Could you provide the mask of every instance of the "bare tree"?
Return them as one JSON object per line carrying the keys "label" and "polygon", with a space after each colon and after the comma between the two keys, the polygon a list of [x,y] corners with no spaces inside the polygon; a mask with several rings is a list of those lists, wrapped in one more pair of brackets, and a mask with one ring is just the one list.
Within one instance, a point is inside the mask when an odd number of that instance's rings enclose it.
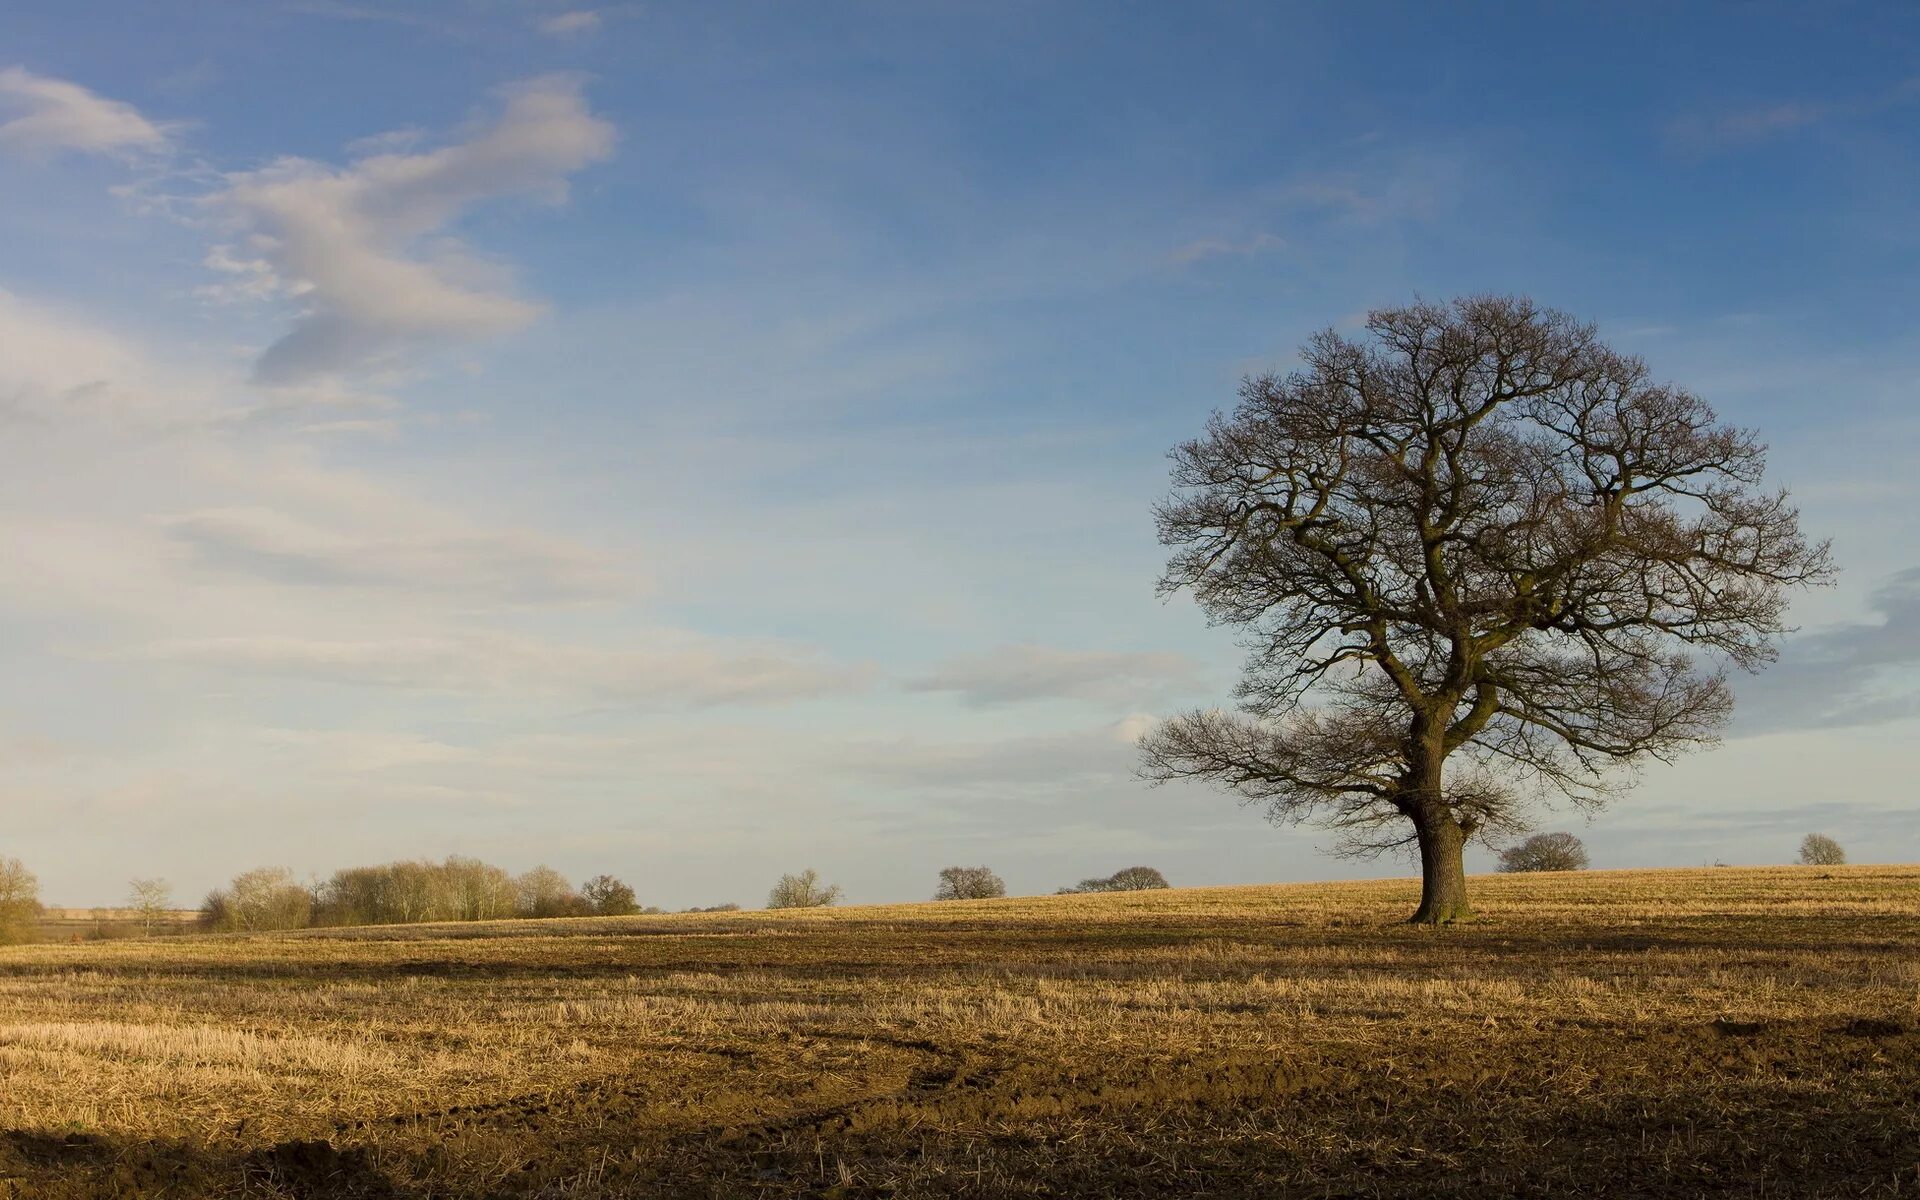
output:
{"label": "bare tree", "polygon": [[1825,835],[1815,833],[1806,835],[1800,846],[1798,860],[1800,864],[1821,866],[1842,865],[1846,862],[1846,853],[1837,841]]}
{"label": "bare tree", "polygon": [[282,867],[261,867],[237,875],[227,889],[210,893],[203,907],[203,918],[215,929],[247,931],[275,931],[302,928],[310,922],[313,895],[309,889],[297,883],[291,871]]}
{"label": "bare tree", "polygon": [[528,870],[515,879],[518,896],[518,915],[531,918],[549,918],[582,915],[586,912],[586,906],[567,879],[556,870],[543,864]]}
{"label": "bare tree", "polygon": [[634,890],[622,881],[608,874],[600,874],[586,881],[580,891],[581,898],[596,915],[609,916],[631,915],[641,911]]}
{"label": "bare tree", "polygon": [[1195,711],[1165,723],[1143,739],[1143,774],[1151,780],[1206,779],[1265,807],[1274,822],[1316,821],[1340,832],[1339,851],[1364,855],[1402,849],[1418,854],[1424,884],[1415,922],[1446,922],[1470,916],[1462,859],[1465,843],[1522,829],[1527,801],[1559,795],[1584,808],[1600,805],[1636,764],[1710,742],[1732,708],[1726,668],[1757,669],[1773,659],[1789,586],[1825,582],[1832,572],[1826,543],[1809,543],[1785,494],[1761,490],[1766,449],[1752,433],[1720,423],[1705,402],[1602,343],[1591,326],[1517,298],[1476,298],[1369,313],[1364,340],[1323,331],[1304,348],[1302,371],[1246,381],[1237,408],[1172,453],[1174,493],[1157,510],[1161,540],[1173,550],[1161,590],[1190,590],[1213,621],[1241,628],[1250,652],[1234,712]]}
{"label": "bare tree", "polygon": [[1083,879],[1077,886],[1059,889],[1059,894],[1091,893],[1164,889],[1170,886],[1162,873],[1155,868],[1147,866],[1135,866],[1122,869],[1110,876]]}
{"label": "bare tree", "polygon": [[141,919],[143,933],[151,934],[155,922],[163,918],[170,910],[173,888],[166,880],[157,878],[143,879],[138,878],[131,881],[129,886],[128,903]]}
{"label": "bare tree", "polygon": [[1568,832],[1553,832],[1534,835],[1500,853],[1500,871],[1510,873],[1574,871],[1588,869],[1589,857],[1580,839]]}
{"label": "bare tree", "polygon": [[768,909],[798,908],[830,906],[837,903],[843,892],[839,885],[822,885],[815,869],[809,868],[799,873],[783,875],[769,893],[767,904]]}
{"label": "bare tree", "polygon": [[18,858],[0,856],[0,944],[30,940],[34,935],[36,922],[42,911],[39,899],[39,886],[37,878]]}
{"label": "bare tree", "polygon": [[953,866],[940,870],[939,885],[933,898],[937,901],[975,899],[1001,897],[1007,893],[1001,878],[986,866],[966,867]]}

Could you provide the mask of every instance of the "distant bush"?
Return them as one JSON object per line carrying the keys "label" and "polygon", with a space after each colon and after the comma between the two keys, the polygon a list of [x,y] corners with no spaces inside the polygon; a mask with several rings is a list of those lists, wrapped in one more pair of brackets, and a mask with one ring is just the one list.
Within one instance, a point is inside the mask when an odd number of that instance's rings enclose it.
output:
{"label": "distant bush", "polygon": [[405,861],[339,870],[317,889],[314,923],[326,925],[352,925],[500,919],[515,916],[520,895],[514,879],[506,870],[471,858],[452,856],[441,862]]}
{"label": "distant bush", "polygon": [[783,875],[769,893],[766,907],[773,909],[820,907],[836,904],[843,893],[839,885],[822,885],[816,871],[809,868],[797,874]]}
{"label": "distant bush", "polygon": [[517,915],[528,918],[547,918],[589,915],[591,908],[559,871],[541,864],[515,878],[515,884],[518,895]]}
{"label": "distant bush", "polygon": [[1535,835],[1501,853],[1499,857],[1499,871],[1510,873],[1573,871],[1589,867],[1589,858],[1580,840],[1569,832],[1553,832]]}
{"label": "distant bush", "polygon": [[595,915],[608,916],[632,915],[641,911],[634,890],[622,881],[608,874],[601,874],[586,881],[581,887],[580,896]]}
{"label": "distant bush", "polygon": [[35,937],[37,920],[41,912],[38,880],[18,858],[0,857],[0,944],[28,941]]}
{"label": "distant bush", "polygon": [[730,902],[717,905],[702,907],[697,906],[688,908],[682,911],[689,913],[711,913],[740,911],[741,905]]}
{"label": "distant bush", "polygon": [[1815,833],[1806,835],[1800,846],[1798,861],[1804,865],[1829,866],[1846,864],[1846,853],[1837,841],[1825,835]]}
{"label": "distant bush", "polygon": [[302,928],[309,924],[313,908],[313,897],[309,889],[297,883],[291,871],[280,867],[262,867],[237,875],[228,888],[210,893],[202,907],[203,921],[212,929],[227,931],[272,931]]}
{"label": "distant bush", "polygon": [[1077,885],[1059,889],[1058,894],[1114,892],[1165,889],[1170,886],[1163,874],[1157,869],[1147,866],[1135,866],[1122,869],[1110,876],[1084,879]]}
{"label": "distant bush", "polygon": [[169,911],[172,901],[172,887],[166,880],[157,878],[137,878],[129,882],[128,905],[138,916],[144,934],[151,934],[156,922],[162,920]]}
{"label": "distant bush", "polygon": [[970,867],[953,866],[940,870],[938,888],[933,898],[938,901],[1003,897],[1007,893],[1003,880],[986,866]]}

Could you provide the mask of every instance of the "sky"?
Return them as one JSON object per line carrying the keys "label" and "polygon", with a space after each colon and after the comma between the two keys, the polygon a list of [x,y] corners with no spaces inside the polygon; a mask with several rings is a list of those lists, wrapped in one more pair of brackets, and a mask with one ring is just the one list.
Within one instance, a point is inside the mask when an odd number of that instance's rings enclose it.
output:
{"label": "sky", "polygon": [[1719,748],[1655,767],[1603,814],[1542,813],[1585,839],[1597,867],[1784,862],[1817,829],[1868,861],[1920,861],[1911,747],[1920,743],[1920,325],[1920,13],[1907,4],[1496,5],[645,3],[573,8],[530,0],[214,0],[192,5],[12,0],[0,18],[0,849],[37,872],[48,904],[116,904],[133,876],[165,876],[184,904],[254,865],[322,876],[341,866],[453,854],[625,878],[652,905],[757,904],[778,873],[813,866],[859,903],[927,897],[943,865],[987,863],[1023,894],[1145,862],[1183,886],[1407,873],[1404,861],[1336,861],[1311,829],[1275,829],[1221,793],[1138,782],[1132,741],[1159,715],[1229,700],[1242,650],[1183,597],[1162,600],[1151,508],[1167,489],[1166,451],[1321,328],[1357,331],[1367,309],[1478,292],[1521,293],[1577,315],[1772,444],[1771,470],[1843,568],[1836,587],[1800,596],[1779,664],[1738,687],[1740,711]]}

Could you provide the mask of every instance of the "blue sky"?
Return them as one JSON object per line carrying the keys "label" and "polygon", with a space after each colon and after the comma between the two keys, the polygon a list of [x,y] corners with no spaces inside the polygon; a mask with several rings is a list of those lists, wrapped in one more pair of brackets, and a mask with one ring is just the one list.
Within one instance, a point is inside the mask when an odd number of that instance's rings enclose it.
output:
{"label": "blue sky", "polygon": [[1594,822],[1560,814],[1607,866],[1783,861],[1816,828],[1876,860],[1920,859],[1905,748],[1920,730],[1920,550],[1912,460],[1920,444],[1920,20],[1907,5],[1542,6],[839,5],[252,2],[73,6],[24,0],[0,22],[0,767],[1,851],[27,860],[53,903],[112,903],[132,875],[166,875],[186,898],[262,862],[322,873],[344,864],[453,853],[627,877],[650,903],[756,902],[775,874],[810,864],[872,902],[929,894],[939,866],[986,861],[1027,892],[1144,861],[1191,885],[1403,871],[1326,860],[1310,831],[1273,831],[1223,796],[1135,783],[1130,739],[1156,715],[1228,696],[1239,652],[1185,600],[1158,601],[1150,506],[1165,487],[1165,448],[1196,431],[1246,372],[1285,367],[1307,334],[1415,296],[1518,291],[1580,315],[1774,444],[1774,470],[1845,568],[1839,587],[1805,597],[1781,665],[1741,689],[1743,711],[1721,749],[1660,769]]}

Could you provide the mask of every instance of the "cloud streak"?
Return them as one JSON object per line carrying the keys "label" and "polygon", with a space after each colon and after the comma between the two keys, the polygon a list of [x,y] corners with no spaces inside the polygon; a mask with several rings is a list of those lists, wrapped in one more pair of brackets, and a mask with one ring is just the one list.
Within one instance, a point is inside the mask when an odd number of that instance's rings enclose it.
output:
{"label": "cloud streak", "polygon": [[1869,609],[1879,620],[1847,623],[1795,638],[1785,648],[1780,662],[1741,688],[1737,732],[1746,735],[1797,729],[1830,728],[1878,724],[1920,714],[1920,689],[1913,678],[1920,665],[1920,566],[1896,573],[1871,595]]}
{"label": "cloud streak", "polygon": [[320,527],[268,507],[240,507],[203,510],[164,520],[173,538],[191,549],[204,566],[295,586],[383,588],[446,593],[471,599],[531,603],[612,598],[634,590],[634,579],[609,557],[573,543],[524,531],[460,528],[380,534]]}
{"label": "cloud streak", "polygon": [[1192,686],[1198,676],[1197,666],[1184,655],[1162,652],[1077,651],[1037,645],[1007,645],[976,655],[955,658],[904,685],[911,691],[955,693],[969,706],[984,707],[1040,700],[1067,699],[1133,704],[1156,700],[1170,691]]}
{"label": "cloud streak", "polygon": [[614,128],[589,110],[576,79],[550,75],[506,88],[499,118],[463,140],[431,151],[375,153],[340,168],[292,157],[255,171],[234,174],[205,202],[231,226],[239,240],[216,248],[209,261],[242,294],[278,296],[296,306],[294,327],[262,354],[255,366],[256,381],[268,384],[296,383],[389,362],[407,348],[483,338],[520,329],[540,315],[541,305],[513,294],[502,268],[473,253],[451,233],[459,218],[479,204],[502,197],[531,195],[557,203],[565,199],[568,176],[612,154]]}
{"label": "cloud streak", "polygon": [[35,152],[66,150],[97,154],[120,154],[164,151],[169,145],[167,129],[144,116],[133,105],[103,97],[78,84],[34,74],[20,67],[0,69],[0,116],[11,110],[21,113],[0,123],[0,149]]}
{"label": "cloud streak", "polygon": [[617,705],[706,707],[733,704],[769,704],[859,692],[871,685],[871,668],[834,662],[804,649],[770,643],[737,642],[679,633],[658,634],[645,644],[559,642],[499,631],[475,630],[470,632],[353,640],[267,635],[167,640],[148,646],[137,657],[248,674],[360,686],[440,693],[544,698],[575,698]]}

